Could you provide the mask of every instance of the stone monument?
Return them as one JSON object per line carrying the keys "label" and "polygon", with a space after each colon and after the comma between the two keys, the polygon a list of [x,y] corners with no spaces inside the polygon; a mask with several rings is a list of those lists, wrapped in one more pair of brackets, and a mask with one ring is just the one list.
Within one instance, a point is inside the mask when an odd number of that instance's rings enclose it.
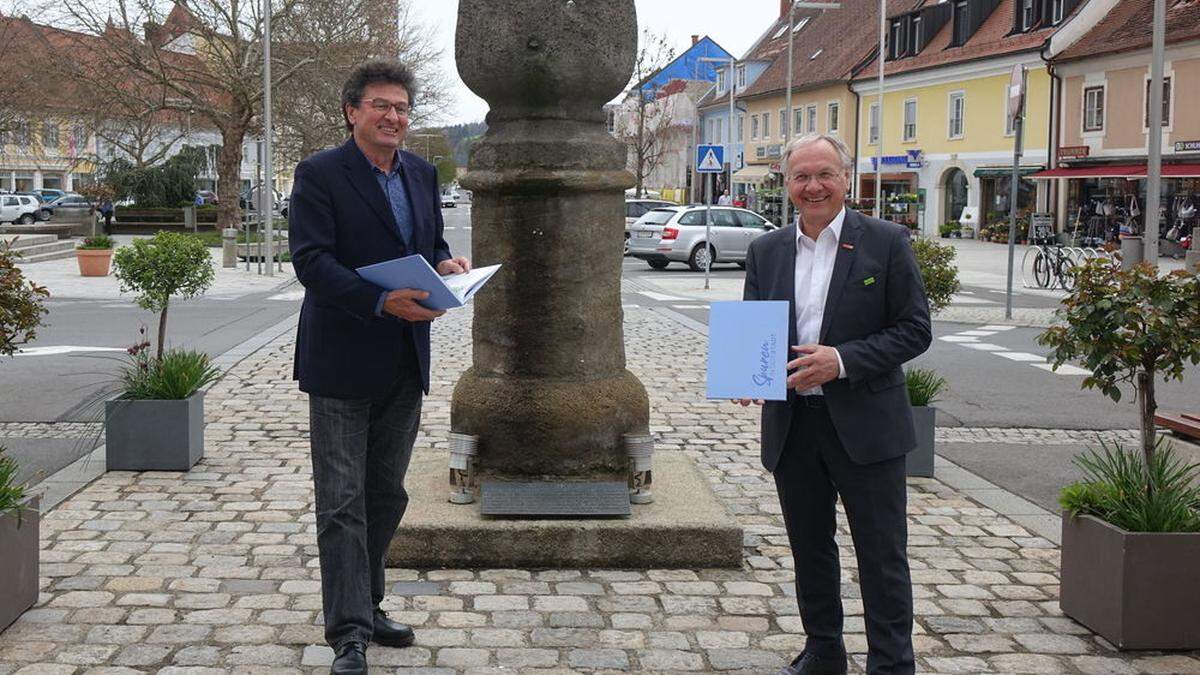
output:
{"label": "stone monument", "polygon": [[648,399],[642,383],[626,369],[620,289],[624,189],[634,184],[626,167],[626,148],[606,131],[602,106],[623,91],[632,72],[638,42],[634,0],[461,0],[455,45],[458,70],[467,86],[490,104],[487,135],[474,147],[463,185],[472,190],[472,253],[477,265],[503,263],[504,267],[474,300],[473,367],[464,373],[453,392],[451,430],[478,437],[477,471],[484,477],[624,478],[629,462],[621,436],[648,430]]}
{"label": "stone monument", "polygon": [[[644,386],[626,369],[620,284],[623,242],[623,190],[634,182],[625,168],[626,148],[607,133],[601,106],[619,94],[631,75],[638,43],[634,0],[460,0],[456,47],[457,66],[464,82],[491,105],[486,136],[475,145],[463,185],[473,191],[472,256],[476,265],[503,263],[501,270],[474,299],[473,367],[463,373],[452,395],[449,453],[415,453],[408,474],[409,508],[389,550],[389,564],[407,567],[612,567],[633,568],[738,567],[742,561],[743,531],[715,496],[706,478],[683,452],[654,454],[652,496],[646,491],[653,439],[648,433],[649,403]],[[488,488],[516,502],[527,494],[556,495],[553,511],[545,500],[512,518],[491,517]],[[473,466],[483,480],[483,499],[476,505],[469,477]],[[593,496],[591,508],[574,510],[569,491]]]}

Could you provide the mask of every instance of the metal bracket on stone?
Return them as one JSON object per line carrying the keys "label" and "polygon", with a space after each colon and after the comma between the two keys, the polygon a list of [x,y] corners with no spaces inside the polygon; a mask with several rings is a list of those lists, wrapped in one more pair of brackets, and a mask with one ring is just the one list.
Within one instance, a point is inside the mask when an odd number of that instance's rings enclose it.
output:
{"label": "metal bracket on stone", "polygon": [[633,504],[648,504],[654,501],[653,495],[649,488],[652,482],[652,459],[654,448],[654,437],[647,433],[623,434],[626,449],[629,456],[629,474],[628,483],[629,501]]}
{"label": "metal bracket on stone", "polygon": [[451,487],[448,499],[452,504],[469,504],[475,501],[474,489],[475,471],[478,437],[472,435],[450,432],[449,437],[450,454],[449,467],[449,483]]}

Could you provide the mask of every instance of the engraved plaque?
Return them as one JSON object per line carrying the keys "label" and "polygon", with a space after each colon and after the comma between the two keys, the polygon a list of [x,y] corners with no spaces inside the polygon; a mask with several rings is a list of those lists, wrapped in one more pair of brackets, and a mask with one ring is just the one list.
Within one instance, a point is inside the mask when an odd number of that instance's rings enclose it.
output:
{"label": "engraved plaque", "polygon": [[614,517],[630,515],[630,503],[627,484],[619,481],[591,482],[513,482],[489,481],[481,485],[481,514],[487,516],[533,517]]}

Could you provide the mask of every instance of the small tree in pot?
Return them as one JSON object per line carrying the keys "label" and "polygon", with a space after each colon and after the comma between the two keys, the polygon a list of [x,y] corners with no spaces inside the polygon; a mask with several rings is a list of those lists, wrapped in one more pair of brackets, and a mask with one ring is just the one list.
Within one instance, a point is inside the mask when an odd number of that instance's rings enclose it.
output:
{"label": "small tree in pot", "polygon": [[186,471],[203,456],[203,388],[219,378],[219,371],[210,365],[207,355],[201,352],[165,349],[168,311],[172,297],[190,298],[200,294],[210,286],[214,277],[213,265],[207,248],[201,240],[178,233],[160,232],[151,240],[137,240],[131,246],[120,249],[115,256],[116,271],[122,290],[138,292],[136,303],[144,309],[159,312],[156,350],[153,357],[148,355],[149,342],[143,341],[129,350],[130,361],[122,373],[119,395],[105,404],[106,457],[108,470],[165,470]]}
{"label": "small tree in pot", "polygon": [[1091,372],[1081,387],[1099,390],[1114,401],[1122,400],[1121,384],[1133,387],[1139,410],[1141,452],[1105,446],[1076,459],[1086,479],[1064,489],[1060,501],[1065,507],[1063,526],[1061,605],[1064,611],[1121,648],[1200,648],[1200,576],[1200,494],[1189,485],[1200,467],[1185,465],[1175,457],[1170,442],[1155,439],[1156,380],[1182,380],[1188,364],[1200,364],[1200,276],[1182,271],[1160,276],[1155,268],[1144,263],[1124,271],[1110,261],[1095,259],[1077,269],[1076,286],[1060,311],[1061,322],[1041,335],[1038,342],[1053,348],[1050,358],[1056,366],[1077,359]]}

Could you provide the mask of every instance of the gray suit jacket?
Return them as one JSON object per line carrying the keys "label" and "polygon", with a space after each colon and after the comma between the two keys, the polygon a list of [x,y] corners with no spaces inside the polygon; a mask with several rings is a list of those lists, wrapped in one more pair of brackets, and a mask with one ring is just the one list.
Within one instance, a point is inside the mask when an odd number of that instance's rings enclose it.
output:
{"label": "gray suit jacket", "polygon": [[[915,434],[902,365],[925,351],[931,343],[930,315],[921,276],[904,227],[847,209],[826,301],[819,343],[838,348],[847,376],[822,386],[829,412],[840,440],[851,459],[860,464],[874,463],[906,454],[915,446]],[[757,238],[748,250],[744,294],[745,300],[785,300],[789,302],[789,345],[797,345],[794,287],[796,226],[790,225]],[[763,407],[761,427],[762,463],[773,471],[787,443],[804,444],[805,438],[788,439],[795,392],[789,389],[788,401],[767,401]]]}

